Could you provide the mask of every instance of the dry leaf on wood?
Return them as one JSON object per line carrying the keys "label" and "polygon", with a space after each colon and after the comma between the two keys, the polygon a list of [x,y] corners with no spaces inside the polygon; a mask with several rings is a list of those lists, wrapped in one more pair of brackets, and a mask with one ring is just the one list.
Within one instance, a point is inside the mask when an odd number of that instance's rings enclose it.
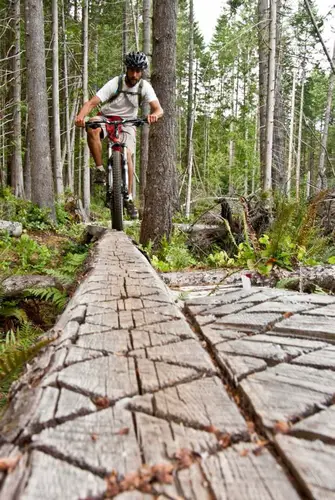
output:
{"label": "dry leaf on wood", "polygon": [[108,398],[106,396],[104,397],[98,397],[94,399],[93,398],[93,403],[95,404],[98,409],[104,409],[109,407],[110,406],[110,402]]}
{"label": "dry leaf on wood", "polygon": [[277,421],[274,427],[275,432],[280,433],[285,433],[289,432],[290,428],[290,424],[284,421]]}
{"label": "dry leaf on wood", "polygon": [[6,471],[10,472],[15,469],[16,466],[22,455],[20,454],[19,454],[14,457],[10,457],[0,458],[0,470],[2,471]]}
{"label": "dry leaf on wood", "polygon": [[128,435],[129,433],[129,429],[130,428],[126,427],[124,428],[123,428],[116,432],[115,434],[120,435]]}
{"label": "dry leaf on wood", "polygon": [[219,439],[220,444],[223,448],[227,448],[231,443],[231,435],[227,433],[226,434],[222,434]]}
{"label": "dry leaf on wood", "polygon": [[242,450],[241,450],[239,454],[240,454],[241,457],[245,457],[249,454],[249,450],[245,449],[244,449]]}
{"label": "dry leaf on wood", "polygon": [[201,457],[199,454],[191,450],[184,448],[182,448],[175,453],[174,457],[177,461],[177,468],[180,469],[188,468],[196,461]]}

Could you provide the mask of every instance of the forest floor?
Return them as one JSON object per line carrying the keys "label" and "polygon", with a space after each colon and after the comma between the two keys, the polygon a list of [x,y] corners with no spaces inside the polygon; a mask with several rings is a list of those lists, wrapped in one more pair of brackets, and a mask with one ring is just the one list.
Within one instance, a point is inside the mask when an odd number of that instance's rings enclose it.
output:
{"label": "forest floor", "polygon": [[0,472],[0,495],[9,500],[22,496],[26,499],[49,498],[63,500],[65,490],[69,498],[113,498],[119,495],[138,500],[148,500],[155,497],[200,499],[243,497],[271,499],[275,494],[278,499],[321,498],[326,490],[328,498],[335,495],[333,468],[335,453],[334,416],[335,376],[335,297],[258,287],[245,291],[238,285],[210,286],[182,298],[173,296],[143,256],[123,233],[107,232],[96,245],[90,271],[85,277],[53,330],[55,337],[40,356],[31,362],[25,374],[13,387],[9,406],[1,423],[3,469],[10,468],[12,473]]}

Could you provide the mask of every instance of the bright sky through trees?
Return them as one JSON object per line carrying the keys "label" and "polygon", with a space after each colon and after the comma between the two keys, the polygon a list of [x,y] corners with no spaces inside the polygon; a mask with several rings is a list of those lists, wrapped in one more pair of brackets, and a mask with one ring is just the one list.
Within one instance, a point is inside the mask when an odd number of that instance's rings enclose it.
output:
{"label": "bright sky through trees", "polygon": [[[220,14],[222,7],[228,2],[225,0],[194,0],[195,16],[198,22],[206,43],[209,43],[214,32],[216,22]],[[333,43],[332,40],[335,36],[335,11],[334,0],[316,0],[316,4],[318,7],[319,11],[322,16],[326,16],[331,11],[332,11],[325,22],[325,26],[323,30],[323,36],[329,51],[331,51]]]}

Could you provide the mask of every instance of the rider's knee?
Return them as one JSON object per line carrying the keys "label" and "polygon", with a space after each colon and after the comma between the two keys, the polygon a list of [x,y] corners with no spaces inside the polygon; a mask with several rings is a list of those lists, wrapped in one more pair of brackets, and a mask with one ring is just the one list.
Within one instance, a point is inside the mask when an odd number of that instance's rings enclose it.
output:
{"label": "rider's knee", "polygon": [[100,140],[101,135],[101,129],[100,127],[95,129],[89,128],[87,129],[87,133],[89,138],[95,140]]}

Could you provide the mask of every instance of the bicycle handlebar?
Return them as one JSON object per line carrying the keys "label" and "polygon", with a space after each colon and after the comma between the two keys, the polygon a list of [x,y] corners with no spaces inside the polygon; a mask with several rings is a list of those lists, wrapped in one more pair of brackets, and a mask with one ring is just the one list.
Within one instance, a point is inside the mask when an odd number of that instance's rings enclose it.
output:
{"label": "bicycle handlebar", "polygon": [[147,118],[141,119],[135,118],[137,119],[131,119],[111,120],[106,117],[100,117],[102,118],[98,120],[90,121],[88,120],[85,124],[85,129],[89,128],[87,127],[94,128],[95,125],[106,124],[116,125],[131,124],[137,127],[145,124],[149,124]]}

